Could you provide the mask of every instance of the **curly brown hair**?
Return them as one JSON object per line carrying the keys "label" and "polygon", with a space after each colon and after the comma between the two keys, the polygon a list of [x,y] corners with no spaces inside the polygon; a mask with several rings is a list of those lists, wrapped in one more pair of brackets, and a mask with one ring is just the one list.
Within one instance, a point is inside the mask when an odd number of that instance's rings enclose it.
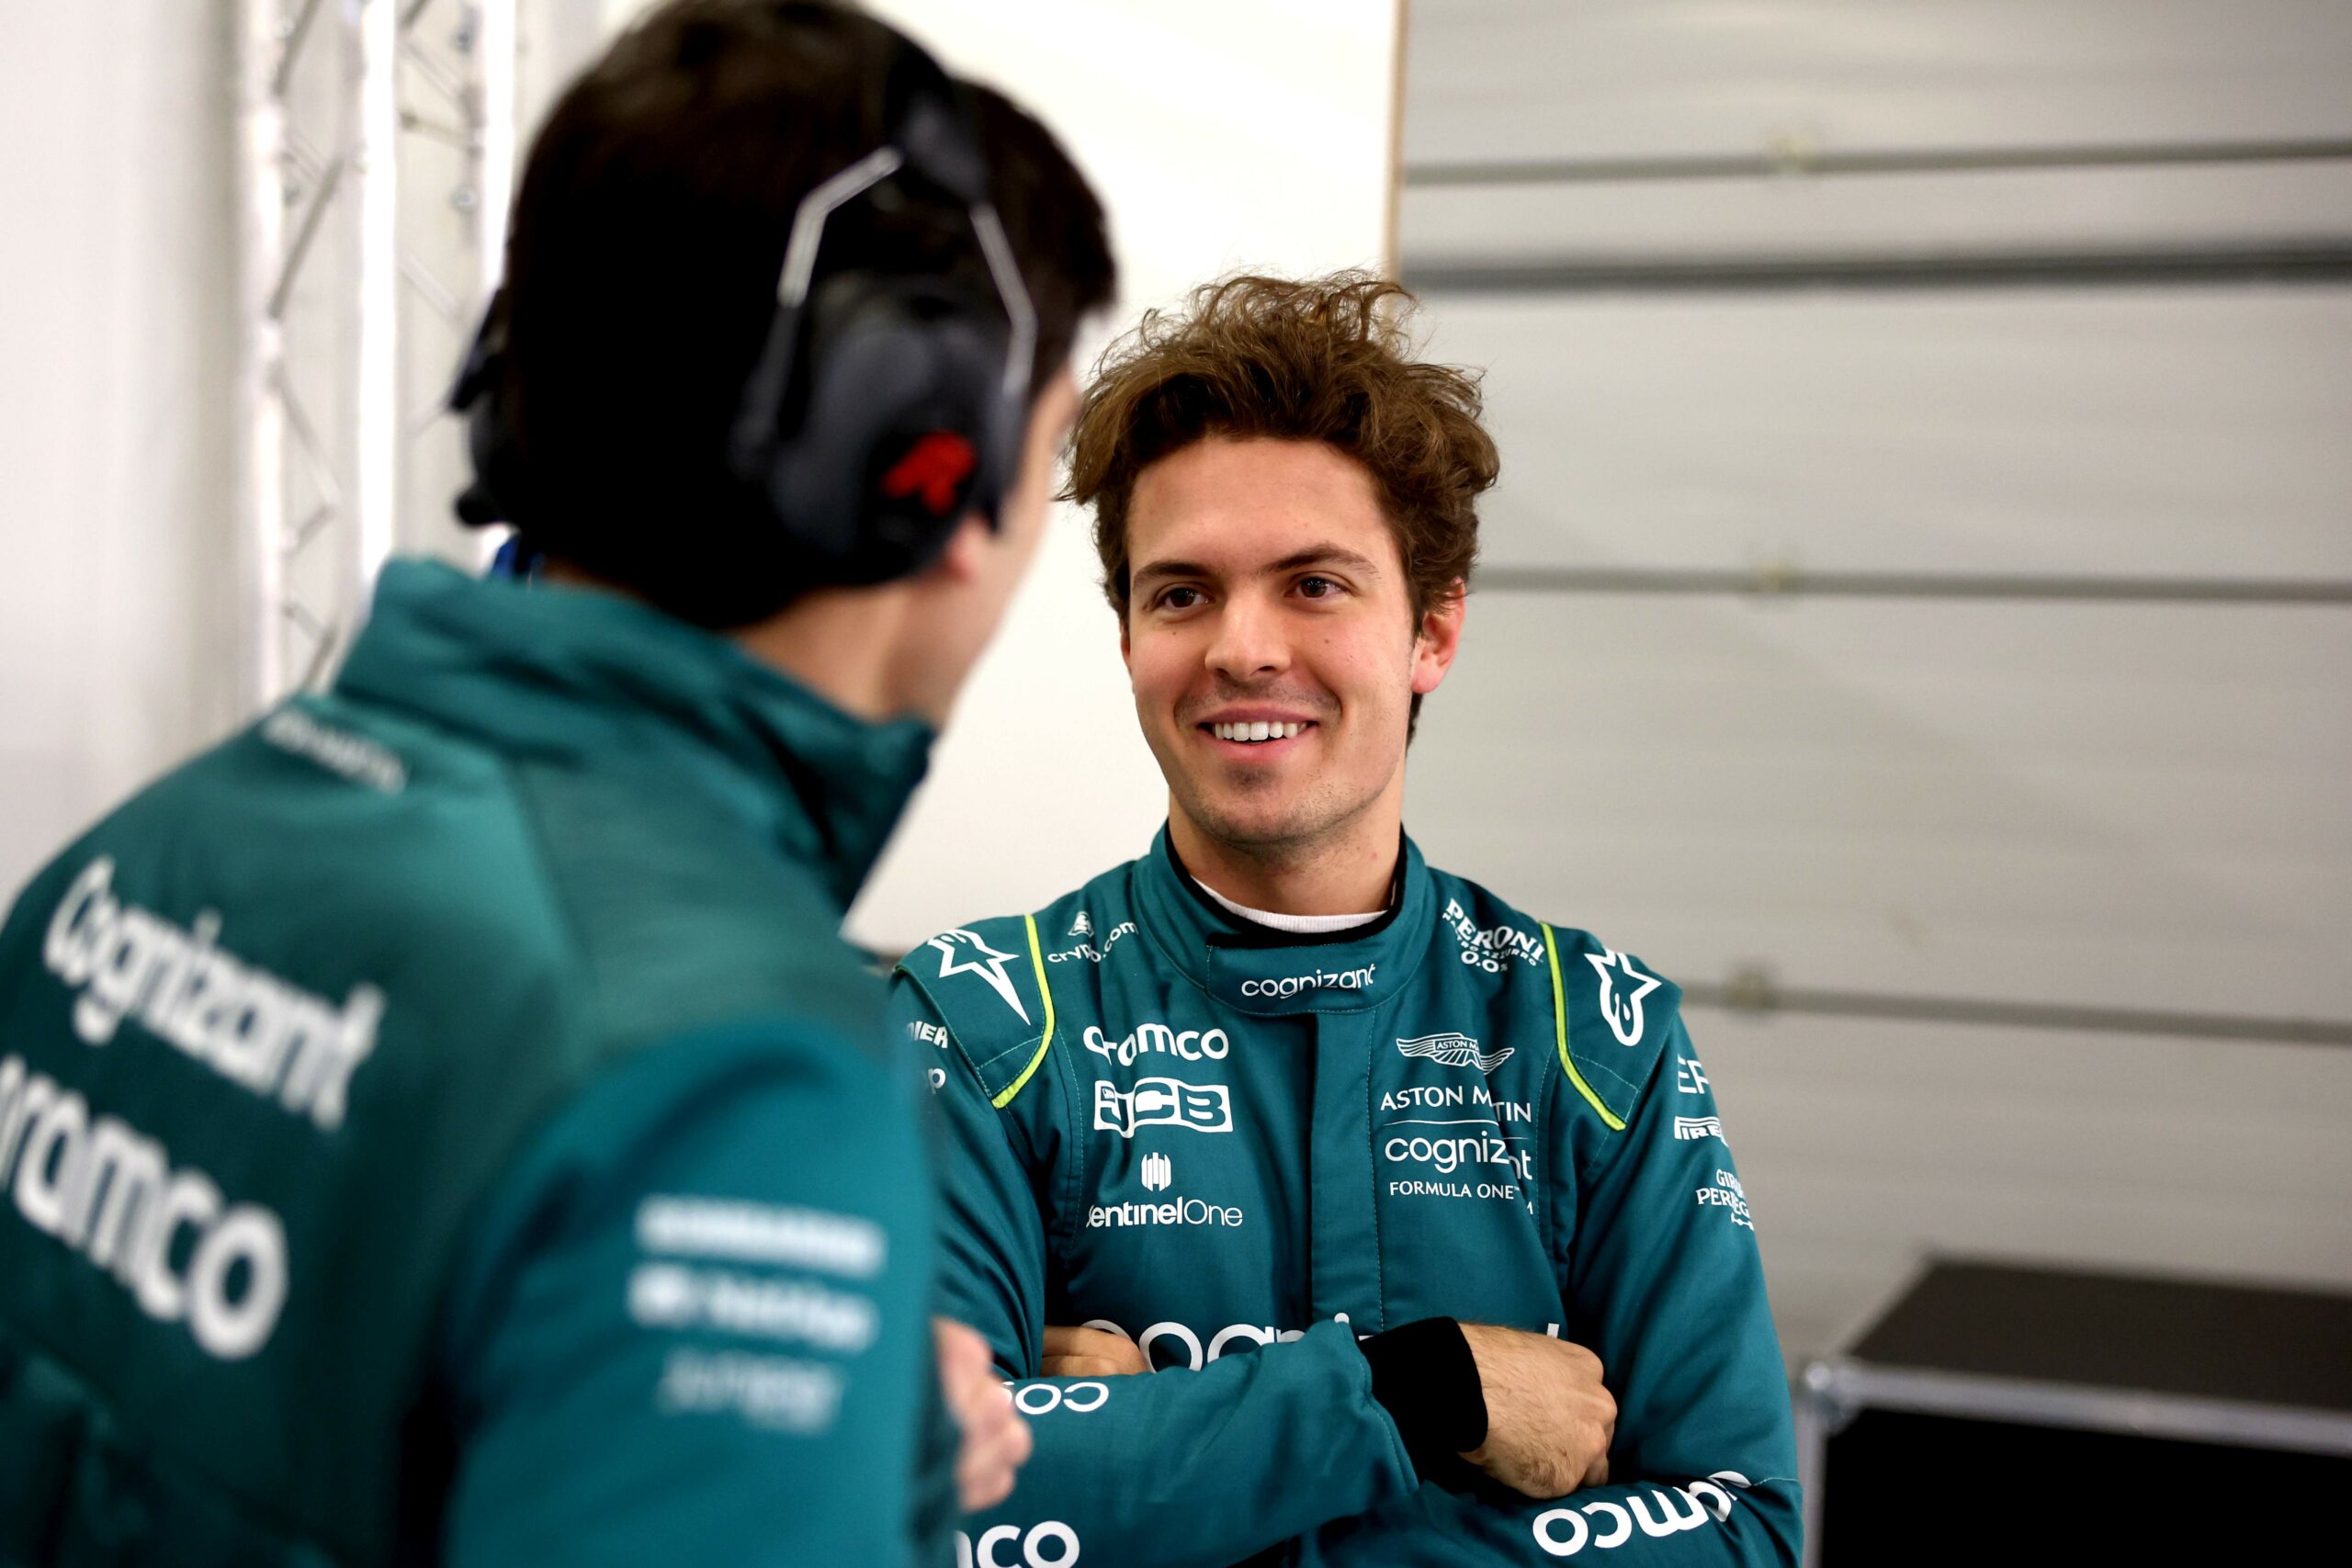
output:
{"label": "curly brown hair", "polygon": [[1479,375],[1474,370],[1414,361],[1408,329],[1416,299],[1396,282],[1359,271],[1300,280],[1250,274],[1198,287],[1182,312],[1154,311],[1103,355],[1078,413],[1066,499],[1091,507],[1106,597],[1124,617],[1129,597],[1126,515],[1143,469],[1208,435],[1322,441],[1361,462],[1372,474],[1403,558],[1416,620],[1467,581],[1477,555],[1476,498],[1497,480],[1498,454],[1480,423]]}

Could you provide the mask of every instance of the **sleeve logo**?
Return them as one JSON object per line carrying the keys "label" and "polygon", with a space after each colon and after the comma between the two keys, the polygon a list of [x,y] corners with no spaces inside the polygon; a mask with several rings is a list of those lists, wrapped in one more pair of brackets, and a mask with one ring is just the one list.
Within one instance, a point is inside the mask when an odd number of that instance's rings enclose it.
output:
{"label": "sleeve logo", "polygon": [[[1599,1007],[1619,1043],[1630,1047],[1638,1044],[1645,1031],[1643,999],[1663,982],[1636,970],[1629,957],[1605,948],[1602,953],[1585,955],[1599,975]],[[1634,988],[1620,992],[1613,980],[1619,976]]]}
{"label": "sleeve logo", "polygon": [[975,974],[987,982],[1024,1023],[1032,1021],[1004,965],[1015,955],[992,949],[978,934],[967,929],[956,928],[932,938],[927,944],[943,954],[939,976],[943,980],[963,973]]}
{"label": "sleeve logo", "polygon": [[1228,1088],[1222,1084],[1195,1086],[1172,1077],[1138,1078],[1133,1091],[1123,1091],[1107,1079],[1095,1081],[1093,1127],[1131,1138],[1138,1128],[1165,1125],[1211,1133],[1231,1132],[1233,1126]]}

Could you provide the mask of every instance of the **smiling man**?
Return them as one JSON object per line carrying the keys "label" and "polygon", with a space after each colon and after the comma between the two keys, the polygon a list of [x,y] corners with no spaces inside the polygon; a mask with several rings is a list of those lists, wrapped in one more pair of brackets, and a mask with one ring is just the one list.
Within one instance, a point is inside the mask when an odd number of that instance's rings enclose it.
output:
{"label": "smiling man", "polygon": [[1071,493],[1090,506],[1141,726],[1170,785],[1169,824],[1146,853],[1037,911],[949,931],[904,960],[896,994],[910,1036],[928,1044],[944,1134],[945,1309],[980,1328],[1034,1425],[1037,1453],[1008,1502],[968,1528],[980,1568],[1238,1562],[1507,1564],[1589,1554],[1616,1564],[1792,1563],[1800,1538],[1789,1403],[1748,1209],[1671,984],[1591,935],[1525,916],[1479,886],[1430,867],[1401,828],[1406,757],[1416,716],[1457,655],[1476,538],[1476,501],[1498,472],[1471,378],[1410,358],[1396,286],[1350,275],[1309,283],[1242,276],[1199,290],[1186,313],[1153,317],[1109,359],[1080,411]]}

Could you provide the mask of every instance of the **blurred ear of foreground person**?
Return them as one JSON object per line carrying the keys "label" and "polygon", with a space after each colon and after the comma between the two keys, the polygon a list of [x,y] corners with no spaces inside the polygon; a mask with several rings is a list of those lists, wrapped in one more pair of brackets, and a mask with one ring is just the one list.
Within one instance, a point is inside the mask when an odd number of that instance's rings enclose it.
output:
{"label": "blurred ear of foreground person", "polygon": [[1415,359],[1398,286],[1344,276],[1227,278],[1145,323],[1107,358],[1079,414],[1070,489],[1089,506],[1139,724],[1169,784],[1168,824],[1143,853],[1039,909],[956,928],[905,956],[894,996],[911,1038],[928,1042],[944,1169],[944,1301],[987,1337],[1036,1439],[1010,1499],[967,1528],[1056,1565],[1064,1547],[1129,1568],[1251,1563],[1500,1568],[1590,1553],[1619,1568],[1789,1568],[1801,1539],[1791,1406],[1751,1216],[1676,988],[1642,961],[1427,863],[1402,826],[1405,773],[1416,718],[1460,652],[1482,493],[1498,469],[1473,376]]}
{"label": "blurred ear of foreground person", "polygon": [[1077,397],[1067,364],[1080,317],[1109,301],[1114,277],[1100,205],[1050,134],[1000,96],[954,81],[890,28],[842,6],[777,0],[673,0],[633,27],[563,95],[532,149],[512,220],[506,276],[462,386],[481,478],[460,510],[514,526],[522,570],[483,581],[423,560],[393,561],[333,691],[292,700],[124,803],[31,879],[0,931],[0,1563],[891,1564],[953,1561],[956,1509],[1001,1498],[1029,1442],[971,1333],[932,1322],[933,1205],[904,1037],[886,1031],[884,989],[835,932],[1035,547]]}

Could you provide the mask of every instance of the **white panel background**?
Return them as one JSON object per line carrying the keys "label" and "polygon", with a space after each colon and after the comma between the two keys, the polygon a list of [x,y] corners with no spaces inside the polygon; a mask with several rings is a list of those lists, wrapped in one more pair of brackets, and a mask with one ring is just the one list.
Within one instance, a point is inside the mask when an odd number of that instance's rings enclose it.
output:
{"label": "white panel background", "polygon": [[7,354],[0,378],[0,908],[42,859],[116,797],[225,728],[235,718],[239,586],[232,530],[234,223],[232,55],[227,6],[140,0],[131,5],[0,6],[0,331]]}
{"label": "white panel background", "polygon": [[1486,509],[1485,560],[1493,565],[1792,566],[1809,569],[2352,580],[2352,288],[2271,287],[2206,290],[2140,288],[1583,298],[1477,298],[1441,302],[1430,352],[1486,368],[1506,479]]}
{"label": "white panel background", "polygon": [[[1033,0],[1018,7],[974,6],[956,0],[891,0],[875,6],[924,39],[954,68],[994,83],[1044,118],[1091,175],[1108,208],[1123,276],[1114,331],[1216,275],[1242,266],[1295,273],[1382,265],[1389,193],[1396,13],[1383,0],[1208,0],[1174,8],[1152,0]],[[1036,565],[966,693],[924,790],[849,921],[851,935],[878,951],[905,949],[950,924],[1039,904],[1144,849],[1165,811],[1165,784],[1140,737],[1083,513],[1057,506]],[[1045,818],[1038,802],[1076,797],[1085,806]]]}
{"label": "white panel background", "polygon": [[2011,149],[2343,137],[2352,131],[2352,7],[2315,0],[1413,0],[1409,50],[1407,164],[1527,158],[1621,159],[1762,153],[1770,150]]}
{"label": "white panel background", "polygon": [[[1789,987],[2344,1021],[2352,1019],[2352,608],[1496,592],[1474,597],[1464,660],[1423,716],[1408,819],[1432,857],[1699,983],[1759,965]],[[1431,354],[1483,367],[1506,476],[1484,512],[1489,565],[2348,581],[2352,568],[2352,288],[2243,284],[2211,287],[1431,294]],[[1834,4],[1827,0],[1577,5],[1416,0],[1407,51],[1406,164],[1621,161],[1614,179],[1566,184],[1407,185],[1399,241],[1406,265],[2032,254],[2343,241],[2352,225],[2345,162],[1631,178],[1644,160],[1935,150],[2030,154],[2058,147],[2352,136],[2352,10],[2287,4]],[[1692,1022],[1754,1196],[1788,1349],[1824,1350],[1932,1249],[2351,1285],[2352,1052],[2340,1048],[1699,1010]]]}

